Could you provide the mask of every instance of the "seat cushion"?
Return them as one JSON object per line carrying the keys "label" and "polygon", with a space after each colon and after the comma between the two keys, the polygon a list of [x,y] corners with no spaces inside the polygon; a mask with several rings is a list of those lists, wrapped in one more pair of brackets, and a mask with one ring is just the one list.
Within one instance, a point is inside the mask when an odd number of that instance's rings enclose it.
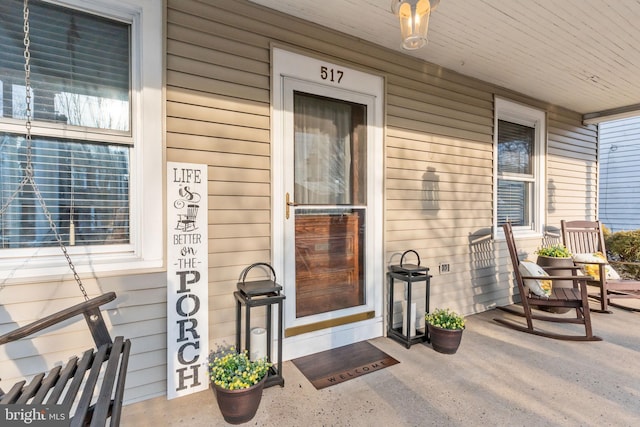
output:
{"label": "seat cushion", "polygon": [[[600,280],[599,268],[599,264],[587,264],[590,262],[600,263],[608,261],[602,252],[595,252],[593,253],[579,253],[573,255],[574,262],[577,262],[583,273],[592,277],[597,281]],[[611,265],[607,264],[605,267],[606,278],[610,280],[620,280],[620,276]]]}
{"label": "seat cushion", "polygon": [[[541,297],[549,297],[552,292],[552,280],[536,279],[524,279],[524,285],[528,288],[531,293]],[[519,269],[521,276],[548,276],[547,272],[540,266],[533,262],[528,260],[520,261]]]}

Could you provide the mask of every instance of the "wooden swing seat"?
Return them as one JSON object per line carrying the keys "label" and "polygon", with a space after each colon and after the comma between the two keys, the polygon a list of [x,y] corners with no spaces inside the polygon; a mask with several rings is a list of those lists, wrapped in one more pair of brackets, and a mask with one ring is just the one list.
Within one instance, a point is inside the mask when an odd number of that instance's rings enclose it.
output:
{"label": "wooden swing seat", "polygon": [[0,405],[22,404],[33,405],[52,405],[68,414],[71,426],[106,426],[108,419],[111,426],[119,426],[131,340],[118,336],[112,340],[99,307],[117,298],[113,291],[76,305],[0,336],[0,345],[21,339],[82,314],[86,321],[95,343],[95,348],[89,349],[80,356],[73,357],[63,366],[57,366],[47,372],[37,374],[28,382],[24,380],[17,382],[6,394],[0,389]]}

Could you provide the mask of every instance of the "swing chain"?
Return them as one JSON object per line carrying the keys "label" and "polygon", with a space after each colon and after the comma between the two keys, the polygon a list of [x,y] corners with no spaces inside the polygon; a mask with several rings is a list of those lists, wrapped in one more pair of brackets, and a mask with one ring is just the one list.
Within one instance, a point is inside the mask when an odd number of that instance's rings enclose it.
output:
{"label": "swing chain", "polygon": [[23,30],[24,36],[23,42],[25,47],[24,54],[25,61],[24,65],[25,77],[26,103],[26,121],[25,125],[27,130],[27,135],[26,137],[28,141],[27,146],[25,173],[24,177],[18,185],[16,189],[9,197],[0,210],[0,215],[4,214],[11,204],[18,196],[20,192],[29,181],[33,174],[31,160],[31,146],[30,142],[31,134],[31,123],[30,118],[31,114],[30,103],[31,105],[30,82],[30,58],[29,15],[28,0],[25,0],[23,8],[24,24]]}
{"label": "swing chain", "polygon": [[36,196],[47,219],[61,250],[63,253],[73,274],[73,276],[85,300],[89,300],[87,293],[59,233],[51,214],[46,205],[45,201],[36,184],[33,177],[32,152],[32,140],[31,129],[32,125],[31,94],[30,65],[30,41],[28,0],[24,0],[24,53],[25,63],[24,68],[25,72],[26,108],[26,157],[25,178],[22,183],[21,187],[28,181],[31,185],[32,189]]}
{"label": "swing chain", "polygon": [[31,124],[31,94],[30,71],[30,27],[28,0],[25,0],[23,8],[24,18],[24,57],[25,61],[24,65],[25,77],[25,88],[26,110],[26,122],[25,124],[27,132],[26,168],[25,172],[27,176],[33,176],[33,169],[31,159]]}

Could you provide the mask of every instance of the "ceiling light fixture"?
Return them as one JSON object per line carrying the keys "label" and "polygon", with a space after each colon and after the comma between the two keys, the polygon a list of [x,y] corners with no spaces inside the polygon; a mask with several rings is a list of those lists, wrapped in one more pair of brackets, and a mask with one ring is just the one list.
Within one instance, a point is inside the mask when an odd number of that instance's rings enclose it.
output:
{"label": "ceiling light fixture", "polygon": [[393,13],[399,17],[402,37],[402,47],[407,50],[414,50],[424,46],[427,42],[427,34],[430,14],[439,4],[441,0],[392,0],[391,8]]}

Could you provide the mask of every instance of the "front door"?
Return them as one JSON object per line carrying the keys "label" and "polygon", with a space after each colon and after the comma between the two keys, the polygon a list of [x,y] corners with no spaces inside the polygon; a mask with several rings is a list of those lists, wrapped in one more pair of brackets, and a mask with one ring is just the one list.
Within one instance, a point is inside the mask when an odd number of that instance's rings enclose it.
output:
{"label": "front door", "polygon": [[291,170],[293,181],[286,185],[293,193],[287,192],[286,201],[289,212],[285,228],[287,245],[294,245],[288,252],[294,255],[289,267],[295,283],[295,318],[299,319],[364,305],[366,297],[364,286],[365,279],[366,193],[366,105],[295,90],[295,86],[306,86],[286,81],[284,87],[293,103],[293,128],[285,131],[286,150],[293,155]]}
{"label": "front door", "polygon": [[[345,344],[355,338],[341,337],[348,330],[367,329],[366,335],[381,335],[382,262],[381,247],[381,211],[374,208],[381,204],[381,94],[368,93],[372,90],[349,86],[363,73],[275,49],[274,54],[274,69],[281,65],[290,70],[279,74],[274,86],[280,100],[274,100],[274,156],[281,159],[281,181],[274,175],[274,217],[278,212],[277,203],[282,203],[284,215],[273,220],[281,226],[283,239],[281,250],[274,244],[274,259],[282,254],[283,282],[285,296],[285,353],[290,350],[289,358],[301,353],[300,347],[286,344],[310,339],[316,344],[304,347],[302,353]],[[317,66],[317,77],[301,73],[309,64]]]}

